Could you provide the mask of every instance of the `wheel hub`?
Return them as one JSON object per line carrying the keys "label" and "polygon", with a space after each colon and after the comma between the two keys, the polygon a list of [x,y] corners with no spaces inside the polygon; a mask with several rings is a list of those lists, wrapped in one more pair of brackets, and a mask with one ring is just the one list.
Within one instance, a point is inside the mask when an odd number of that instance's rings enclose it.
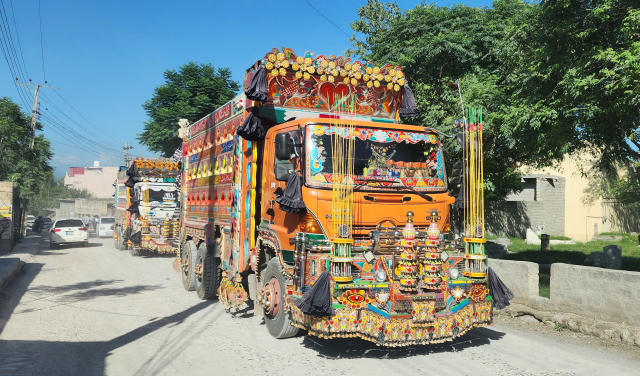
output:
{"label": "wheel hub", "polygon": [[260,289],[259,293],[258,302],[261,305],[265,312],[274,317],[278,315],[280,309],[281,293],[280,285],[276,277],[274,277]]}

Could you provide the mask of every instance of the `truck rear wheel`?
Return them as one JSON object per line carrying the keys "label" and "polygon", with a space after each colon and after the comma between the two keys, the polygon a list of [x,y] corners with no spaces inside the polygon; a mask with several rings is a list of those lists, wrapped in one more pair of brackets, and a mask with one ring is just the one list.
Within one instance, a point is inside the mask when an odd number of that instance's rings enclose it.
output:
{"label": "truck rear wheel", "polygon": [[181,275],[183,286],[187,291],[191,291],[195,290],[196,286],[196,282],[194,272],[194,267],[197,251],[195,246],[192,241],[188,241],[183,243],[181,249]]}
{"label": "truck rear wheel", "polygon": [[140,248],[136,248],[136,247],[132,245],[132,247],[130,251],[131,255],[135,257],[140,256]]}
{"label": "truck rear wheel", "polygon": [[284,300],[287,295],[285,280],[280,270],[278,259],[272,259],[268,264],[262,279],[262,286],[264,286],[265,294],[272,303],[269,309],[264,309],[264,320],[268,330],[273,337],[280,339],[292,337],[297,334],[298,328],[292,325],[289,315],[284,311]]}
{"label": "truck rear wheel", "polygon": [[200,299],[205,300],[212,299],[216,297],[218,287],[219,287],[221,278],[220,259],[214,256],[214,252],[212,250],[208,250],[206,243],[202,242],[198,248],[194,272],[195,276],[196,290],[197,295]]}

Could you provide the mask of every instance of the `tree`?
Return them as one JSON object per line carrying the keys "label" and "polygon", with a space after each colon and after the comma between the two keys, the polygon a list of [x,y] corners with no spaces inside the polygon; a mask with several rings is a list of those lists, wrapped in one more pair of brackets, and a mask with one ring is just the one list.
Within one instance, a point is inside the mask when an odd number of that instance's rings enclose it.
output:
{"label": "tree", "polygon": [[[460,101],[449,88],[454,81],[459,81],[465,106],[485,108],[485,181],[488,199],[498,199],[519,188],[519,166],[547,167],[559,162],[570,152],[588,150],[598,155],[600,168],[615,168],[616,163],[638,160],[640,109],[640,15],[636,0],[546,0],[539,4],[518,0],[495,0],[490,8],[473,8],[461,5],[449,7],[422,4],[404,12],[395,4],[369,0],[367,5],[358,9],[360,19],[351,24],[353,29],[366,35],[363,40],[352,38],[352,49],[347,52],[367,60],[396,63],[404,68],[423,114],[419,118],[402,120],[454,133],[453,119],[461,117]],[[459,150],[451,141],[444,144],[450,160],[459,158]]]}
{"label": "tree", "polygon": [[[29,200],[40,193],[41,182],[48,176],[52,174],[52,169],[48,164],[51,159],[52,154],[49,140],[42,135],[35,137],[33,150],[30,148],[31,136],[31,118],[21,111],[19,106],[6,97],[2,97],[0,101],[0,180],[8,180],[14,182],[14,212],[19,213],[19,221],[27,208]],[[36,130],[42,130],[41,124],[37,123]]]}
{"label": "tree", "polygon": [[541,129],[547,129],[552,132],[544,134],[560,140],[569,150],[582,149],[598,155],[598,168],[613,171],[619,163],[626,163],[640,160],[640,42],[640,4],[635,0],[542,0],[530,21],[513,30],[511,46],[504,49],[505,53],[518,58],[508,60],[507,69],[513,72],[509,78],[512,93],[530,110],[522,115],[525,120],[538,121]]}
{"label": "tree", "polygon": [[59,200],[67,198],[76,198],[93,199],[97,197],[85,188],[80,189],[66,186],[64,184],[64,177],[62,177],[56,181],[53,176],[53,174],[49,174],[46,179],[41,182],[40,187],[40,194],[32,199],[31,198],[29,208],[30,213],[36,216],[40,215],[45,216],[51,212],[46,209],[51,209],[59,207]]}
{"label": "tree", "polygon": [[[486,194],[488,199],[505,197],[510,191],[521,188],[517,167],[523,163],[548,162],[547,156],[540,153],[538,137],[517,137],[505,120],[505,114],[515,105],[502,87],[503,76],[500,50],[513,24],[522,22],[532,10],[533,6],[518,0],[501,0],[494,2],[494,8],[474,8],[462,5],[447,7],[422,4],[404,13],[395,3],[382,3],[376,0],[369,0],[367,5],[358,9],[360,19],[351,24],[353,30],[365,34],[365,40],[352,38],[353,49],[346,52],[351,55],[358,55],[365,60],[394,63],[403,67],[422,113],[419,117],[402,121],[435,128],[447,133],[456,133],[460,129],[453,127],[455,119],[462,118],[459,92],[452,83],[458,80],[465,107],[481,107],[485,110],[484,127]],[[444,142],[449,165],[461,157],[460,149],[452,140]]]}
{"label": "tree", "polygon": [[182,118],[194,122],[204,117],[233,98],[240,87],[238,82],[231,80],[231,71],[227,68],[216,69],[209,64],[199,64],[191,62],[180,67],[179,71],[169,70],[164,72],[165,83],[155,89],[152,98],[146,101],[142,106],[150,118],[145,124],[143,133],[138,134],[138,140],[150,150],[155,152],[159,152],[166,157],[171,156],[180,145],[181,141],[177,134],[179,128],[178,121]]}

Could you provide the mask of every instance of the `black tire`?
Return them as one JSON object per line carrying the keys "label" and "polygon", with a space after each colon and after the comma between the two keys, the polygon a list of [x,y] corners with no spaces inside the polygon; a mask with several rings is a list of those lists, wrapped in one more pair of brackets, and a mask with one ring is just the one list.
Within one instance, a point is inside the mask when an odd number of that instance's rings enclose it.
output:
{"label": "black tire", "polygon": [[88,241],[84,242],[80,245],[83,247],[88,247],[89,243]]}
{"label": "black tire", "polygon": [[122,238],[119,230],[116,230],[116,237],[114,240],[115,244],[115,248],[118,250],[122,249],[121,248],[121,242]]}
{"label": "black tire", "polygon": [[182,265],[186,259],[188,262],[188,270],[181,269],[181,274],[183,286],[187,291],[194,291],[196,287],[196,279],[194,273],[195,262],[197,255],[197,249],[192,241],[188,241],[181,245],[181,263]]}
{"label": "black tire", "polygon": [[54,249],[57,248],[57,244],[50,243],[49,246],[50,249]]}
{"label": "black tire", "polygon": [[124,239],[123,235],[123,231],[120,231],[120,235],[119,239],[120,245],[119,249],[122,250],[126,251],[128,248],[127,240]]}
{"label": "black tire", "polygon": [[277,278],[280,289],[280,308],[277,315],[274,317],[265,311],[264,316],[264,320],[268,330],[272,336],[278,339],[282,339],[292,337],[296,335],[299,329],[291,324],[290,316],[284,312],[284,300],[287,294],[284,276],[281,274],[279,263],[277,259],[272,259],[268,264],[261,281],[264,287],[272,278]]}
{"label": "black tire", "polygon": [[132,247],[130,251],[130,252],[132,256],[136,257],[140,256],[140,248],[137,248],[133,246]]}
{"label": "black tire", "polygon": [[214,252],[208,249],[207,245],[203,241],[198,248],[195,267],[202,266],[202,275],[199,277],[195,275],[196,288],[195,289],[198,297],[202,300],[208,300],[216,297],[221,278],[220,259],[214,256]]}

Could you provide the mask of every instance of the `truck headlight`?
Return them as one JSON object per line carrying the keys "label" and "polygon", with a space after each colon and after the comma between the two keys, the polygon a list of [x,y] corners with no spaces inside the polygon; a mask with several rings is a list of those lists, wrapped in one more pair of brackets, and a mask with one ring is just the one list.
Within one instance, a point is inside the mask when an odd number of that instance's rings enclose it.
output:
{"label": "truck headlight", "polygon": [[459,276],[459,272],[457,268],[455,267],[453,267],[449,269],[449,275],[450,279],[454,280],[458,278]]}

